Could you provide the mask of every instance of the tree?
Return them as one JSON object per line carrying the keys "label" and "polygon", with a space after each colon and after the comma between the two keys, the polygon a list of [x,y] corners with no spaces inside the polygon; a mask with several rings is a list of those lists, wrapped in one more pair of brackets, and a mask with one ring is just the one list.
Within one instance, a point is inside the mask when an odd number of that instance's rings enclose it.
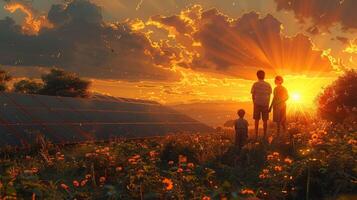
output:
{"label": "tree", "polygon": [[44,87],[40,90],[40,94],[54,96],[77,97],[87,97],[89,94],[88,90],[90,86],[90,82],[79,77],[75,73],[65,72],[64,70],[58,69],[52,69],[50,73],[47,74],[42,76],[43,84],[44,82]]}
{"label": "tree", "polygon": [[7,90],[8,89],[7,84],[8,82],[12,80],[11,74],[10,76],[6,71],[2,70],[0,70],[0,92],[3,92]]}
{"label": "tree", "polygon": [[333,83],[324,89],[324,90],[318,97],[318,110],[321,117],[328,120],[335,122],[342,122],[348,119],[355,119],[357,115],[357,72],[353,70],[347,71],[341,76]]}
{"label": "tree", "polygon": [[14,91],[20,93],[34,94],[38,94],[43,87],[43,83],[37,82],[33,80],[27,79],[25,79],[15,83],[14,86]]}

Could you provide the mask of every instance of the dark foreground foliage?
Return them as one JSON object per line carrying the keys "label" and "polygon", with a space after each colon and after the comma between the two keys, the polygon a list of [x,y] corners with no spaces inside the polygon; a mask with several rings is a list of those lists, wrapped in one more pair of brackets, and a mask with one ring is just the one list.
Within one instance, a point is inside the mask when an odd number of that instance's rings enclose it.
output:
{"label": "dark foreground foliage", "polygon": [[352,124],[335,126],[321,122],[311,122],[307,125],[301,124],[290,124],[289,133],[294,133],[292,140],[284,138],[278,139],[271,137],[265,142],[250,141],[240,152],[232,145],[232,134],[224,133],[171,136],[155,139],[127,140],[119,140],[98,144],[90,143],[71,146],[63,146],[53,145],[40,138],[37,146],[29,150],[13,151],[14,149],[3,149],[0,162],[0,199],[115,199],[269,199],[351,199],[356,198],[357,190],[357,169],[356,165],[357,145],[357,134]]}

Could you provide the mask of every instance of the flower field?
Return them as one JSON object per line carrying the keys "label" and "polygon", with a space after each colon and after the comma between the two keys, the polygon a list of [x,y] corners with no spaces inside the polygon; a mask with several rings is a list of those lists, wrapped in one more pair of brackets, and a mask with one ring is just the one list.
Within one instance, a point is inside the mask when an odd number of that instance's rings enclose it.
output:
{"label": "flower field", "polygon": [[0,199],[205,199],[353,199],[357,198],[357,139],[356,124],[333,125],[319,121],[306,123],[289,123],[289,134],[284,138],[274,139],[271,135],[266,142],[252,140],[239,152],[233,145],[233,132],[228,130],[221,130],[211,134],[199,134],[168,136],[155,138],[124,140],[118,140],[102,143],[89,143],[63,146],[52,144],[40,137],[37,145],[30,149],[21,149],[3,148],[1,152],[0,167]]}

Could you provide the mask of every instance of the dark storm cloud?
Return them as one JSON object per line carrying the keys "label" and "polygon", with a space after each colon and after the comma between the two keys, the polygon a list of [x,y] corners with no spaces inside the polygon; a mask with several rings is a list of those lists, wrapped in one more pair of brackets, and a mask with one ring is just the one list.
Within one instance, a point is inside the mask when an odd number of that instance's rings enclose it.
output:
{"label": "dark storm cloud", "polygon": [[342,27],[346,29],[352,28],[357,29],[357,0],[276,0],[278,10],[290,10],[294,12],[297,18],[303,21],[307,19],[312,19],[313,23],[321,27],[329,27],[337,23],[341,23]]}
{"label": "dark storm cloud", "polygon": [[50,67],[54,66],[77,72],[84,76],[98,78],[135,80],[176,80],[178,77],[167,68],[170,66],[169,60],[164,58],[159,58],[162,54],[161,49],[152,46],[147,37],[143,34],[132,31],[129,25],[125,23],[119,23],[109,24],[104,22],[102,16],[100,7],[93,4],[86,0],[75,0],[67,5],[53,5],[48,14],[48,21],[54,26],[51,28],[43,28],[35,35],[28,35],[23,32],[21,26],[16,24],[11,18],[7,18],[0,20],[0,64],[5,65],[32,66]]}
{"label": "dark storm cloud", "polygon": [[[177,31],[176,36],[177,42],[181,42],[182,35],[190,35],[193,42],[201,44],[196,47],[192,47],[192,43],[182,42],[186,51],[192,51],[191,54],[195,55],[190,62],[183,62],[179,65],[199,70],[206,70],[235,76],[241,78],[253,78],[256,70],[262,68],[266,70],[271,74],[279,73],[300,74],[320,73],[331,72],[333,69],[328,59],[321,56],[322,51],[317,50],[313,50],[313,45],[308,37],[300,34],[293,37],[286,37],[281,34],[281,23],[271,15],[261,17],[255,12],[248,13],[237,19],[232,19],[226,16],[215,9],[204,11],[201,10],[200,17],[196,17],[190,21],[185,18],[189,16],[196,16],[200,9],[196,7],[184,15],[178,18],[184,20],[187,26],[192,26],[193,32],[187,32]],[[178,30],[182,30],[182,22],[166,23],[163,25],[175,27]]]}

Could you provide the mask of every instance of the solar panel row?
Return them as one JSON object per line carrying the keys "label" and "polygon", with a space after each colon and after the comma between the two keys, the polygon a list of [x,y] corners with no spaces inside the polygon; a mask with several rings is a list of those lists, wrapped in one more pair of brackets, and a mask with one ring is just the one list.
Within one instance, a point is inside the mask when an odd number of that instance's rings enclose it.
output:
{"label": "solar panel row", "polygon": [[196,132],[211,131],[211,128],[193,119],[174,110],[154,102],[111,97],[97,97],[88,99],[32,95],[13,93],[0,93],[0,145],[21,145],[34,143],[39,134],[43,135],[48,139],[56,143],[66,143],[79,142],[87,140],[104,140],[117,137],[129,137],[152,136],[163,135],[169,132]]}

